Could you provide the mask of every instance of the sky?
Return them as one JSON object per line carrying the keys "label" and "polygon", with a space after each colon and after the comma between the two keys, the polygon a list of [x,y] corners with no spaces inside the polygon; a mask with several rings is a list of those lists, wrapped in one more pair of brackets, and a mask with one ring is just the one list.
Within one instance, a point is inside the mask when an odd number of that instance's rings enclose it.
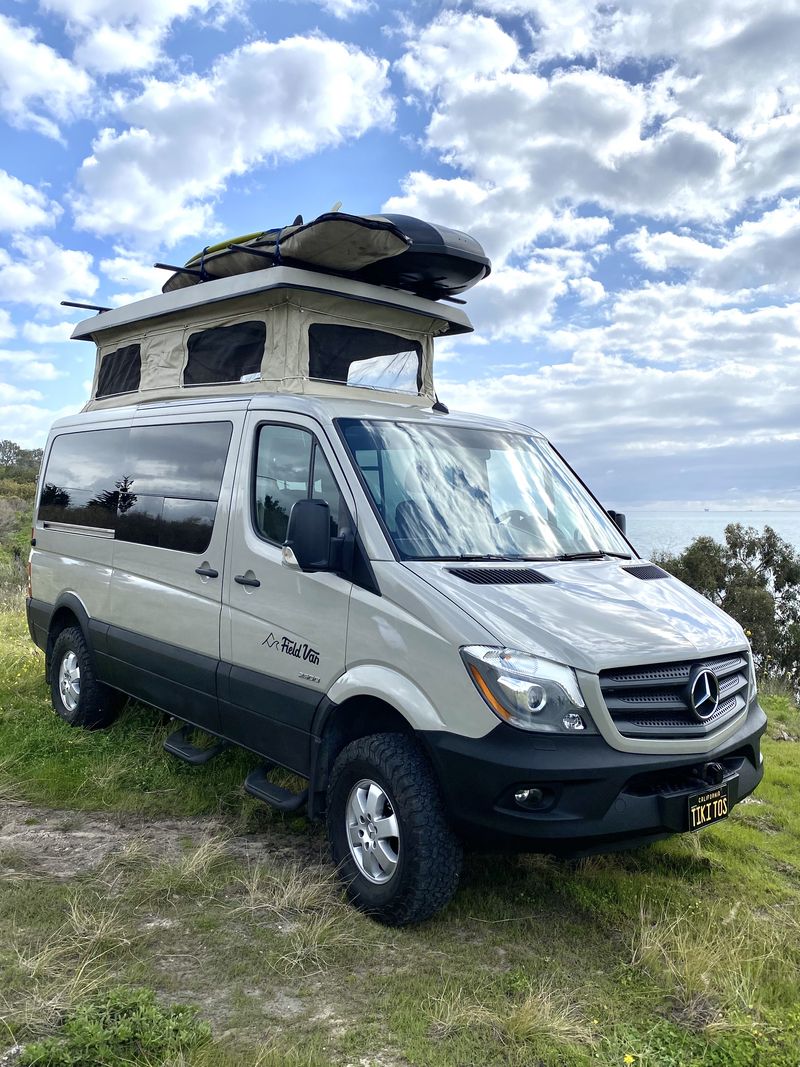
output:
{"label": "sky", "polygon": [[450,407],[518,420],[544,431],[609,508],[800,508],[800,0],[501,0],[393,3],[351,0],[0,0],[0,437],[42,446],[51,421],[85,403],[94,362],[94,347],[68,338],[81,313],[60,308],[62,298],[115,306],[157,291],[165,279],[153,261],[183,262],[207,243],[326,212],[339,200],[349,213],[400,212],[466,230],[482,242],[493,263],[492,275],[466,295],[476,333],[440,343],[435,369],[438,394]]}

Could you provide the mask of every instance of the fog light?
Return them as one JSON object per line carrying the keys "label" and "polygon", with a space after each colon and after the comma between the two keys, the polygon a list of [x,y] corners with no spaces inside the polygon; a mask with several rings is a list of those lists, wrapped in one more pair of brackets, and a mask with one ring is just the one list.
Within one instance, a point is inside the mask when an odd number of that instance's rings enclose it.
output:
{"label": "fog light", "polygon": [[564,715],[562,721],[565,729],[569,731],[583,731],[585,728],[585,724],[581,716],[576,712],[571,712]]}
{"label": "fog light", "polygon": [[516,803],[525,806],[537,805],[543,800],[543,792],[540,788],[534,787],[528,787],[516,791],[514,795]]}

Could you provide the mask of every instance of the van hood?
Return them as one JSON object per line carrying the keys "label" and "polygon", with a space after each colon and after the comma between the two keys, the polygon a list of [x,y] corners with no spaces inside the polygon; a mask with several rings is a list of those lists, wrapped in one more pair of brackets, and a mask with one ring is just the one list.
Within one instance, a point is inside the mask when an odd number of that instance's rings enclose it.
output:
{"label": "van hood", "polygon": [[[702,596],[672,576],[646,580],[629,573],[621,560],[585,561],[532,563],[510,567],[535,570],[550,580],[545,584],[475,584],[452,573],[454,568],[498,571],[505,565],[442,563],[434,561],[407,561],[404,565],[459,606],[504,646],[526,651],[594,673],[606,668],[642,663],[694,658],[748,647],[744,632],[733,619]],[[637,567],[647,562],[637,559]]]}

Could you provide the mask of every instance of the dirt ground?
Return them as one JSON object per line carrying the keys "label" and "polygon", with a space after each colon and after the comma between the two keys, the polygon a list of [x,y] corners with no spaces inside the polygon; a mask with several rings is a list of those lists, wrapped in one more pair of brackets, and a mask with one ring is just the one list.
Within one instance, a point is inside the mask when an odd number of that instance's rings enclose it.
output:
{"label": "dirt ground", "polygon": [[250,833],[240,836],[233,835],[222,821],[209,818],[174,818],[160,819],[149,816],[68,811],[36,807],[24,802],[0,802],[0,878],[9,875],[69,879],[97,868],[111,855],[134,841],[144,846],[151,855],[166,859],[177,859],[185,850],[187,838],[197,843],[209,837],[223,837],[231,856],[246,861],[253,861],[267,856],[303,862],[319,862],[327,859],[323,846],[301,836],[285,834],[273,827],[267,833]]}

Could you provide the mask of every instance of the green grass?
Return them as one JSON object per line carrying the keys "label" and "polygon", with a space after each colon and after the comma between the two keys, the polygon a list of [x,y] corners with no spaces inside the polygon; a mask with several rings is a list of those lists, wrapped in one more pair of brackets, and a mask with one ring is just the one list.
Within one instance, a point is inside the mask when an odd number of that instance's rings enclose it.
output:
{"label": "green grass", "polygon": [[[444,914],[414,929],[386,930],[348,908],[324,858],[321,829],[271,812],[242,794],[241,783],[256,760],[232,749],[205,767],[190,768],[165,756],[160,745],[169,727],[158,712],[132,705],[108,732],[71,731],[52,714],[41,666],[17,607],[0,614],[0,790],[21,834],[0,848],[0,1010],[8,1040],[65,1039],[65,1021],[84,1017],[106,986],[155,990],[160,1007],[196,1004],[213,1037],[151,1061],[142,1053],[135,1063],[292,1065],[359,1064],[459,1067],[466,1064],[572,1067],[629,1063],[641,1067],[796,1067],[800,1058],[800,741],[800,713],[788,697],[772,694],[762,698],[771,720],[764,744],[767,776],[753,799],[715,827],[628,853],[569,862],[542,857],[468,857],[460,891]],[[106,843],[92,863],[54,875],[23,834],[63,835],[66,857],[104,831]]]}

